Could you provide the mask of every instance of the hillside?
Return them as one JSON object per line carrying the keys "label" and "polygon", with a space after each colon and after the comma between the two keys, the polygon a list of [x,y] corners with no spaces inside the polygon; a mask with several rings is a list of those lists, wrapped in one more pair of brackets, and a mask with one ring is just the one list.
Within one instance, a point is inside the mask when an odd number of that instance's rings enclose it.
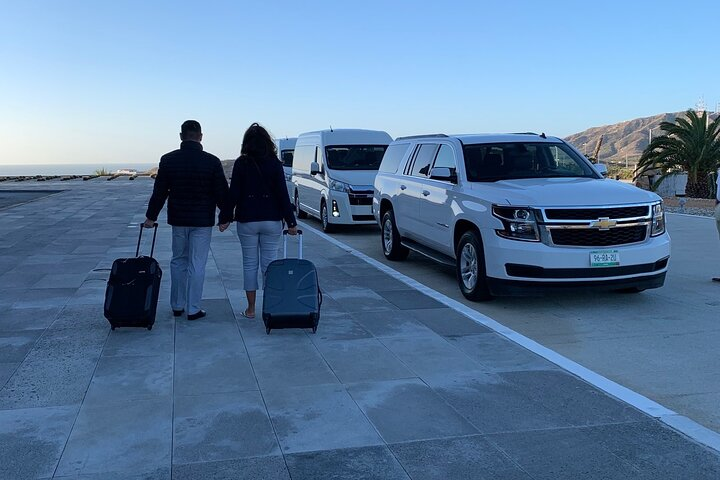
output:
{"label": "hillside", "polygon": [[[649,117],[639,118],[610,125],[591,128],[579,133],[566,137],[565,140],[571,143],[588,156],[593,154],[600,136],[604,135],[602,144],[599,154],[600,161],[610,163],[623,163],[627,162],[631,165],[635,164],[648,144],[651,127],[653,137],[663,133],[661,129],[657,128],[662,121],[673,122],[678,115],[683,115],[684,111],[674,113],[665,113]],[[714,113],[709,115],[711,119],[716,118],[718,114]]]}

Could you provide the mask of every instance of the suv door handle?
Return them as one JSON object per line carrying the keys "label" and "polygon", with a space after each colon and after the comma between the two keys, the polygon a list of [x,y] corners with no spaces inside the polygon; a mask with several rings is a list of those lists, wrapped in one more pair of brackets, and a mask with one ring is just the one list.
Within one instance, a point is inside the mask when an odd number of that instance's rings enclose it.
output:
{"label": "suv door handle", "polygon": [[400,187],[401,190],[405,190],[407,188],[406,186],[401,184]]}
{"label": "suv door handle", "polygon": [[428,190],[423,190],[422,193],[423,196],[427,196],[431,194],[430,193]]}

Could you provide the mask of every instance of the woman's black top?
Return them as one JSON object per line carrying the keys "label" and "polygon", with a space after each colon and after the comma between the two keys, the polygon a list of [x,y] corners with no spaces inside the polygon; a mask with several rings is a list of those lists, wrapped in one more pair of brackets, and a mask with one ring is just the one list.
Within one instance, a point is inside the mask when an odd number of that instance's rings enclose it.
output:
{"label": "woman's black top", "polygon": [[232,220],[239,222],[246,222],[284,220],[289,229],[297,224],[288,193],[282,164],[275,155],[270,155],[263,158],[256,158],[243,155],[234,162],[227,206],[220,214],[220,223],[226,223]]}

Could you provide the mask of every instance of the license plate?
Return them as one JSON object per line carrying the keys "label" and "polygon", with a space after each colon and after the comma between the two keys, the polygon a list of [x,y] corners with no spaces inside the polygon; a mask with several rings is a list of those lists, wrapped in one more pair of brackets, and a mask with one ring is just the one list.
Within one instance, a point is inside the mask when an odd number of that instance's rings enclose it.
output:
{"label": "license plate", "polygon": [[601,267],[620,266],[620,259],[618,250],[599,250],[590,252],[590,263],[591,267]]}

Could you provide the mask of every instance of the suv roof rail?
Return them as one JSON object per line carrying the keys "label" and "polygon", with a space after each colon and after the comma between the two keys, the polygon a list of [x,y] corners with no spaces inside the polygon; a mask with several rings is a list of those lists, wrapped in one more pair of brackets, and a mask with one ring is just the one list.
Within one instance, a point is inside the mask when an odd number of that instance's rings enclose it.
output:
{"label": "suv roof rail", "polygon": [[511,134],[520,135],[539,135],[535,132],[514,132]]}
{"label": "suv roof rail", "polygon": [[398,140],[410,139],[419,138],[446,138],[449,136],[445,134],[427,134],[425,135],[417,135],[398,137],[395,139]]}

